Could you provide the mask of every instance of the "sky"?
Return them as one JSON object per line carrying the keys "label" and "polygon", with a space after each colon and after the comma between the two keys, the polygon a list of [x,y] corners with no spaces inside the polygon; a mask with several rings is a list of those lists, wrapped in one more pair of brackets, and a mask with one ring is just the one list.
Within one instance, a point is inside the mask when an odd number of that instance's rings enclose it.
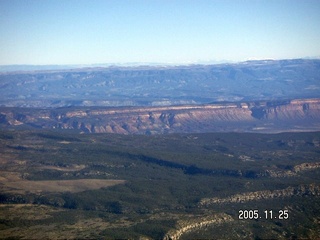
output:
{"label": "sky", "polygon": [[22,64],[35,65],[50,65],[114,63],[163,63],[180,64],[213,61],[230,61],[234,62],[257,59],[284,59],[314,57],[320,57],[320,0],[314,0],[85,0],[0,0],[0,65]]}

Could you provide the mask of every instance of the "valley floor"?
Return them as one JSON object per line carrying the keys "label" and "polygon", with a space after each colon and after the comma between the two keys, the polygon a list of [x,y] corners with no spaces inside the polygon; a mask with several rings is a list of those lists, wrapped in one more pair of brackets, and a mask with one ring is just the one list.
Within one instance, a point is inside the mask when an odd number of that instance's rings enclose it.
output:
{"label": "valley floor", "polygon": [[57,131],[37,130],[0,130],[0,238],[51,239],[121,239],[125,238],[166,239],[233,239],[237,238],[256,239],[288,239],[301,238],[316,239],[320,234],[320,132],[268,134],[240,133],[169,134],[152,136],[107,134],[83,134]]}

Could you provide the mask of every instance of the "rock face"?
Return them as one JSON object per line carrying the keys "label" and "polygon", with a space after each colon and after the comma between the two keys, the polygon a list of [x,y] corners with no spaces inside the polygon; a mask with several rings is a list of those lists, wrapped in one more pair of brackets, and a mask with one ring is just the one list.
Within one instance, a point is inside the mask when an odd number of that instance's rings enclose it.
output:
{"label": "rock face", "polygon": [[132,107],[110,108],[101,107],[42,109],[38,109],[0,108],[0,121],[3,127],[22,125],[50,129],[73,129],[88,133],[107,133],[130,134],[151,134],[172,133],[205,132],[239,131],[244,132],[270,132],[293,131],[311,131],[320,129],[320,99],[306,99],[302,100],[272,101],[225,103],[201,105],[190,105],[159,107]]}

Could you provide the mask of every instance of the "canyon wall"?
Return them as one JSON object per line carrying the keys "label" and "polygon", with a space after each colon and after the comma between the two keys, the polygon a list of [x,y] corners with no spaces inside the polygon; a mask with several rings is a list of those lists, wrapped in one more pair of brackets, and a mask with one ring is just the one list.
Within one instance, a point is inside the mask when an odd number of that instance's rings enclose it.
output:
{"label": "canyon wall", "polygon": [[2,127],[11,127],[19,125],[39,128],[52,129],[73,129],[88,133],[107,133],[130,134],[151,134],[191,132],[219,132],[228,131],[251,132],[270,132],[293,131],[314,131],[320,129],[320,99],[304,99],[302,100],[270,101],[207,104],[205,105],[190,105],[155,107],[123,107],[119,108],[93,107],[77,107],[49,109],[5,108],[0,108],[0,122]]}

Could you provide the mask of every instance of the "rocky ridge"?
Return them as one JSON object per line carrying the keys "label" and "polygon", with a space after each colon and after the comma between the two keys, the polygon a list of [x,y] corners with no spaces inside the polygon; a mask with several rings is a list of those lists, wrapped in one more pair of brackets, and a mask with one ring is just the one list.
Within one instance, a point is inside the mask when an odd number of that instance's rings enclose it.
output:
{"label": "rocky ridge", "polygon": [[295,130],[300,131],[310,130],[312,131],[320,129],[320,99],[295,99],[297,100],[275,101],[243,102],[231,103],[218,103],[202,105],[189,105],[158,107],[125,107],[117,108],[95,107],[77,107],[50,109],[42,109],[8,108],[4,107],[0,108],[0,123],[5,127],[22,125],[48,129],[72,129],[81,131],[87,133],[107,133],[130,134],[153,134],[187,132],[211,132],[234,131],[261,132],[274,132]]}
{"label": "rocky ridge", "polygon": [[313,163],[304,163],[293,166],[292,170],[266,170],[264,175],[266,176],[273,177],[289,177],[297,175],[299,172],[308,171],[309,171],[320,168],[320,162],[315,162]]}
{"label": "rocky ridge", "polygon": [[205,198],[200,201],[199,206],[205,206],[213,204],[234,203],[241,203],[249,201],[253,201],[266,199],[281,198],[293,196],[302,196],[307,195],[316,196],[320,196],[320,185],[314,184],[307,185],[300,185],[296,187],[291,186],[284,189],[276,190],[271,191],[271,190],[258,191],[254,192],[249,192],[240,194],[236,194],[225,198]]}
{"label": "rocky ridge", "polygon": [[[205,208],[213,204],[238,203],[243,203],[249,201],[265,200],[277,198],[282,198],[294,196],[320,196],[320,185],[313,183],[308,185],[304,184],[294,187],[291,186],[284,189],[276,190],[268,190],[252,192],[245,193],[241,194],[237,194],[224,198],[208,198],[202,199],[199,203],[199,208]],[[203,230],[209,226],[222,224],[234,221],[233,217],[225,213],[213,213],[209,215],[206,211],[206,216],[199,218],[193,218],[185,220],[181,220],[177,222],[175,229],[172,229],[165,235],[164,240],[175,240],[180,239],[183,234],[194,231],[199,230]]]}
{"label": "rocky ridge", "polygon": [[177,225],[177,229],[173,229],[168,232],[163,239],[166,240],[176,240],[180,238],[181,236],[187,232],[207,227],[210,225],[215,225],[233,221],[232,217],[224,213],[219,213],[221,214],[216,214],[198,219],[193,219],[188,221],[186,220],[182,221],[178,221]]}

